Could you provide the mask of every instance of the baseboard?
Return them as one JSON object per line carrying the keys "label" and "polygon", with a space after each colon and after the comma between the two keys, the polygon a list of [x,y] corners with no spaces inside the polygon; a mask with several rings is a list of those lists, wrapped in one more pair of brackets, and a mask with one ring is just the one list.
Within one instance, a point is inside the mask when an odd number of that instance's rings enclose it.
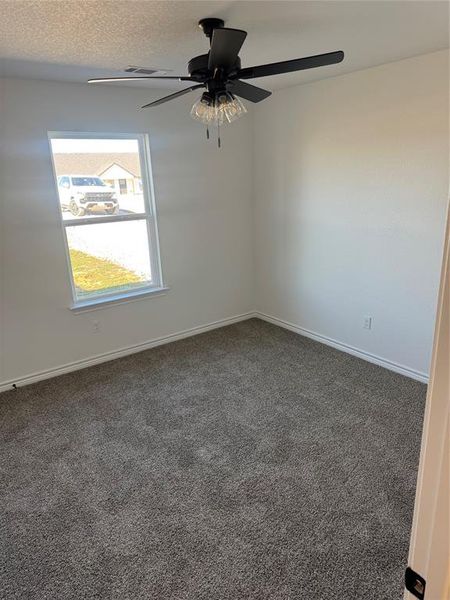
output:
{"label": "baseboard", "polygon": [[150,340],[143,343],[123,348],[59,366],[51,369],[35,373],[13,380],[6,381],[0,383],[0,392],[10,390],[14,387],[19,387],[106,362],[162,345],[206,332],[252,318],[258,318],[289,330],[365,360],[427,384],[429,375],[369,353],[320,334],[311,331],[281,319],[259,312],[249,312],[223,319],[168,335]]}
{"label": "baseboard", "polygon": [[284,320],[257,311],[254,316],[268,322],[279,326],[347,353],[395,372],[406,376],[424,383],[428,383],[429,378],[427,374],[388,360],[381,357],[338,341],[323,335],[314,332]]}
{"label": "baseboard", "polygon": [[92,366],[113,360],[159,346],[229,325],[252,318],[256,316],[254,312],[246,313],[212,322],[205,325],[195,327],[172,334],[153,339],[140,344],[135,345],[122,348],[118,350],[97,355],[84,359],[65,364],[51,369],[35,373],[13,380],[0,383],[0,392],[10,390],[16,387],[20,387]]}

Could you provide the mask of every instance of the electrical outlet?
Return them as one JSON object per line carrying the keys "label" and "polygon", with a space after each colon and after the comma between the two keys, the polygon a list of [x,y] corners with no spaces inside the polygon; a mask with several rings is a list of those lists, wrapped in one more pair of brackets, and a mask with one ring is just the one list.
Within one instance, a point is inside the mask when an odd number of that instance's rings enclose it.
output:
{"label": "electrical outlet", "polygon": [[99,332],[100,328],[100,322],[98,320],[94,320],[92,323],[93,331],[95,333]]}
{"label": "electrical outlet", "polygon": [[372,328],[372,317],[370,316],[365,316],[364,319],[363,324],[363,328],[369,330],[373,329]]}

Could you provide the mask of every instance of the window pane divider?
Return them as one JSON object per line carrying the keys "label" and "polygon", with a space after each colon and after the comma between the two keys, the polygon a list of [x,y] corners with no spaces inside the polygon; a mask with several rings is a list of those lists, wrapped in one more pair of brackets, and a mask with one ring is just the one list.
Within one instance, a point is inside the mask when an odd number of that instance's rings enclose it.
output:
{"label": "window pane divider", "polygon": [[151,219],[151,215],[144,213],[136,213],[138,214],[118,215],[104,216],[84,218],[72,219],[67,219],[63,220],[63,226],[74,226],[113,222],[128,221],[138,220]]}

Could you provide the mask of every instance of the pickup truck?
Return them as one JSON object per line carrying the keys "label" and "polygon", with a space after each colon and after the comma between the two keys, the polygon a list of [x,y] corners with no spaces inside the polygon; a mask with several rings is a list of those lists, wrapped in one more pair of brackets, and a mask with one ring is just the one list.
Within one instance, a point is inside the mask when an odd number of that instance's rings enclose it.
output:
{"label": "pickup truck", "polygon": [[109,214],[115,214],[119,211],[119,206],[114,189],[106,185],[99,177],[83,175],[62,175],[58,177],[58,187],[60,202],[62,210],[69,210],[75,217],[80,217],[92,211],[100,209]]}

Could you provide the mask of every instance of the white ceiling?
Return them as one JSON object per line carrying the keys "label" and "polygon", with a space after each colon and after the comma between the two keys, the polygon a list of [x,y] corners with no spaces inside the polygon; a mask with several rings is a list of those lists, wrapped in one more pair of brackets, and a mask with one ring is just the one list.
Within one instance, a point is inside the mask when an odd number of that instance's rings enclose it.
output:
{"label": "white ceiling", "polygon": [[[202,1],[80,0],[39,1],[33,0],[3,0],[0,4],[0,52],[3,74],[7,76],[70,81],[85,81],[88,77],[120,75],[127,64],[171,70],[173,74],[187,74],[187,60],[208,50],[208,40],[196,26],[200,18],[211,16],[225,18],[226,26],[248,30],[248,36],[240,55],[243,67],[338,50],[345,50],[344,63],[313,70],[261,79],[257,83],[270,90],[345,73],[449,47],[449,7],[447,2],[429,0],[288,1]],[[183,84],[149,82],[146,87],[176,88]]]}

